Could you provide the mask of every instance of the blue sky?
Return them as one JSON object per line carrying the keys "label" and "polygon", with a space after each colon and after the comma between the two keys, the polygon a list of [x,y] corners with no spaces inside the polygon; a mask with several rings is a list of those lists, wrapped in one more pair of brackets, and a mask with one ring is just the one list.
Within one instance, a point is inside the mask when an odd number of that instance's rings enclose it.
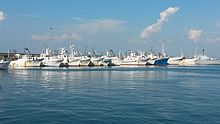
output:
{"label": "blue sky", "polygon": [[[108,49],[127,51],[131,49],[149,51],[151,47],[158,53],[161,47],[161,41],[165,40],[166,53],[169,55],[179,55],[181,50],[186,56],[193,54],[196,47],[200,52],[204,48],[209,56],[220,58],[220,54],[217,53],[220,49],[220,15],[219,0],[206,1],[176,0],[102,0],[0,0],[0,52],[6,52],[10,49],[17,49],[17,51],[22,52],[24,47],[29,47],[33,53],[40,53],[43,48],[47,46],[53,49],[57,49],[61,47],[67,47],[71,41],[79,50],[84,51],[85,47],[89,49],[94,48],[97,52],[102,52]],[[160,15],[164,12],[163,16]]]}

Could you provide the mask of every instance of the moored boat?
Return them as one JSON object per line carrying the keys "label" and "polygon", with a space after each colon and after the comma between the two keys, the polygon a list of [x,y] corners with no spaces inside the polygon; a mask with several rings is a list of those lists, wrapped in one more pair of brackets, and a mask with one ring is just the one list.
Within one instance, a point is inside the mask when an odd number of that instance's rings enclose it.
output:
{"label": "moored boat", "polygon": [[7,69],[9,64],[10,64],[10,61],[8,61],[0,60],[0,69]]}
{"label": "moored boat", "polygon": [[50,49],[48,48],[45,49],[45,51],[44,49],[40,55],[40,59],[43,59],[41,65],[41,66],[52,67],[57,67],[61,66],[62,63],[64,59],[59,57],[55,55],[52,55],[52,53]]}
{"label": "moored boat", "polygon": [[215,58],[207,57],[209,56],[205,55],[205,49],[203,49],[203,52],[201,56],[200,54],[193,56],[197,59],[196,64],[203,65],[209,65],[216,64],[220,64],[220,61]]}
{"label": "moored boat", "polygon": [[9,66],[12,67],[40,67],[41,63],[43,59],[39,59],[35,57],[31,57],[24,55],[23,54],[22,58],[16,59],[18,60],[11,61]]}
{"label": "moored boat", "polygon": [[124,58],[120,65],[129,66],[145,66],[147,63],[149,59],[144,55],[140,53],[139,54],[141,55],[139,55],[136,53],[132,51],[128,52],[131,53],[126,57]]}
{"label": "moored boat", "polygon": [[43,59],[40,59],[36,57],[32,57],[32,56],[28,48],[24,48],[24,50],[25,54],[18,57],[21,57],[16,60],[11,61],[9,65],[9,66],[13,68],[16,67],[40,67],[41,63]]}
{"label": "moored boat", "polygon": [[197,59],[195,58],[186,58],[182,60],[179,64],[180,65],[196,65],[196,63]]}
{"label": "moored boat", "polygon": [[169,57],[168,62],[169,65],[177,65],[185,58],[181,55],[180,57]]}

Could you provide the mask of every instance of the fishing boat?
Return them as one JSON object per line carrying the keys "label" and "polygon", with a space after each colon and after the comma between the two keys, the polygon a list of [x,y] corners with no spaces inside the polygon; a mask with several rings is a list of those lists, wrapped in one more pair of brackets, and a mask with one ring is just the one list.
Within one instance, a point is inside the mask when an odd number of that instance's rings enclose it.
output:
{"label": "fishing boat", "polygon": [[147,58],[149,58],[148,62],[147,60],[147,65],[168,65],[168,60],[169,58],[168,57],[164,57],[164,55],[160,55],[158,56],[156,55],[152,52],[151,54],[147,55]]}
{"label": "fishing boat", "polygon": [[[74,46],[72,43],[70,46],[70,55],[68,57],[68,65],[69,67],[80,66],[91,66],[93,65],[91,61],[91,58],[86,55],[81,55],[79,51],[75,50]],[[86,51],[85,54],[87,54]]]}
{"label": "fishing boat", "polygon": [[81,55],[80,60],[79,66],[92,66],[91,58],[85,55],[86,56],[82,56]]}
{"label": "fishing boat", "polygon": [[106,54],[101,57],[103,60],[102,59],[103,65],[108,66],[115,66],[117,63],[118,65],[117,58],[114,53],[113,50],[109,49],[111,50],[106,51]]}
{"label": "fishing boat", "polygon": [[40,67],[41,63],[43,59],[40,59],[36,57],[32,57],[32,56],[28,48],[24,48],[24,53],[26,54],[22,55],[19,55],[17,60],[14,60],[10,62],[9,66],[13,68],[14,67]]}
{"label": "fishing boat", "polygon": [[185,59],[184,55],[181,51],[181,55],[179,56],[173,56],[169,57],[168,62],[169,65],[177,65],[184,59]]}
{"label": "fishing boat", "polygon": [[61,48],[60,51],[61,52],[57,55],[57,59],[58,58],[63,60],[60,65],[62,67],[68,67],[68,51],[64,49],[66,48]]}
{"label": "fishing boat", "polygon": [[103,58],[96,56],[92,56],[91,59],[92,65],[95,66],[103,66],[104,65],[103,62]]}
{"label": "fishing boat", "polygon": [[195,58],[186,58],[182,60],[179,64],[180,65],[187,65],[185,66],[190,65],[196,65],[196,63],[197,59]]}
{"label": "fishing boat", "polygon": [[168,60],[169,58],[168,57],[164,58],[156,57],[152,57],[154,58],[150,58],[147,62],[147,65],[168,65]]}
{"label": "fishing boat", "polygon": [[73,67],[80,66],[80,58],[82,57],[69,57],[68,60],[68,65],[69,67]]}
{"label": "fishing boat", "polygon": [[97,55],[94,49],[95,48],[92,48],[91,57],[91,64],[94,66],[103,66],[103,58],[99,55]]}
{"label": "fishing boat", "polygon": [[203,65],[209,65],[216,64],[220,64],[220,61],[215,58],[207,57],[209,56],[205,55],[205,49],[203,49],[203,51],[202,55],[200,54],[199,54],[195,56],[193,56],[197,59],[196,64]]}
{"label": "fishing boat", "polygon": [[7,69],[9,64],[10,64],[10,61],[8,61],[0,60],[0,69]]}
{"label": "fishing boat", "polygon": [[149,59],[147,58],[146,57],[146,56],[142,54],[138,55],[139,54],[132,51],[129,51],[129,55],[123,59],[123,60],[120,65],[129,66],[145,66],[147,63]]}
{"label": "fishing boat", "polygon": [[112,49],[111,49],[107,51],[106,54],[107,57],[105,57],[112,60],[110,62],[109,60],[109,65],[112,66],[117,66],[121,65],[122,61],[122,59],[121,59],[117,56],[115,54]]}
{"label": "fishing boat", "polygon": [[9,66],[12,67],[40,67],[41,63],[43,59],[39,59],[35,57],[31,57],[24,55],[22,57],[16,60],[12,61],[11,61]]}
{"label": "fishing boat", "polygon": [[149,57],[147,58],[151,58],[150,59],[147,63],[147,65],[168,65],[168,61],[169,57],[166,56],[164,45],[164,41],[162,41],[162,47],[161,54],[160,52],[158,56],[154,55],[153,51],[151,49],[151,54],[147,56]]}
{"label": "fishing boat", "polygon": [[40,59],[43,59],[41,65],[41,66],[52,67],[60,67],[64,59],[52,54],[51,50],[48,48],[45,49],[45,51],[44,49],[40,55]]}
{"label": "fishing boat", "polygon": [[169,57],[168,62],[169,65],[178,65],[184,58],[182,55],[181,56],[173,57]]}

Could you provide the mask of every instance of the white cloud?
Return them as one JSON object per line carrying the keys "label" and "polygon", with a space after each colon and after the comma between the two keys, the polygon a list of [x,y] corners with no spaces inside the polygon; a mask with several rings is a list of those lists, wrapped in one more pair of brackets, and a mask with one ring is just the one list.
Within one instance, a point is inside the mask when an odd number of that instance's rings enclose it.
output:
{"label": "white cloud", "polygon": [[83,18],[81,17],[75,16],[71,18],[74,20],[77,21],[83,21]]}
{"label": "white cloud", "polygon": [[[57,27],[53,29],[53,34],[49,33],[38,35],[40,34],[35,34],[31,36],[31,39],[37,41],[65,41],[69,40],[72,41],[87,40],[89,39],[90,40],[96,36],[96,37],[103,36],[103,34],[105,34],[116,33],[122,29],[122,24],[126,23],[125,22],[120,20],[108,19],[100,19],[98,20],[92,20],[88,22],[83,22],[85,21],[75,24],[70,24],[63,26],[55,26]],[[56,32],[56,36],[55,34]],[[63,33],[60,33],[61,32]]]}
{"label": "white cloud", "polygon": [[150,37],[153,33],[158,32],[161,28],[164,22],[167,22],[169,17],[178,11],[180,9],[177,7],[169,7],[169,8],[160,13],[160,17],[157,21],[157,22],[153,24],[148,26],[144,29],[140,35],[140,38],[144,39]]}
{"label": "white cloud", "polygon": [[199,30],[194,29],[190,29],[188,32],[188,38],[194,43],[198,43],[199,40],[202,34],[202,30],[198,29]]}
{"label": "white cloud", "polygon": [[76,41],[81,39],[80,35],[76,33],[69,34],[65,33],[63,33],[58,35],[52,34],[35,34],[31,36],[31,39],[35,41],[62,41],[60,42],[65,41]]}
{"label": "white cloud", "polygon": [[86,33],[95,34],[99,32],[102,32],[117,31],[117,28],[118,30],[120,26],[125,23],[124,21],[111,19],[100,19],[102,20],[98,19],[100,20],[93,20],[93,21],[81,24],[80,24],[76,26],[75,27],[77,31],[77,32]]}
{"label": "white cloud", "polygon": [[220,37],[215,37],[217,38],[207,38],[206,40],[210,43],[220,43]]}
{"label": "white cloud", "polygon": [[0,22],[4,20],[6,16],[6,14],[2,11],[0,11]]}

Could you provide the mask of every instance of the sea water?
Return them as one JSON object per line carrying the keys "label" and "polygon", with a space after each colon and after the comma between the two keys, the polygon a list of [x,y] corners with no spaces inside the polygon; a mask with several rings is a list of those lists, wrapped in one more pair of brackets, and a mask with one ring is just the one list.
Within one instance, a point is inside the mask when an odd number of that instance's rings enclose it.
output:
{"label": "sea water", "polygon": [[220,65],[211,65],[209,66],[166,66],[156,67],[152,66],[148,67],[101,67],[65,68],[28,68],[0,70],[0,124],[64,124],[62,123],[71,124],[148,124],[146,123],[161,124],[165,123],[174,124],[211,124],[220,123]]}

